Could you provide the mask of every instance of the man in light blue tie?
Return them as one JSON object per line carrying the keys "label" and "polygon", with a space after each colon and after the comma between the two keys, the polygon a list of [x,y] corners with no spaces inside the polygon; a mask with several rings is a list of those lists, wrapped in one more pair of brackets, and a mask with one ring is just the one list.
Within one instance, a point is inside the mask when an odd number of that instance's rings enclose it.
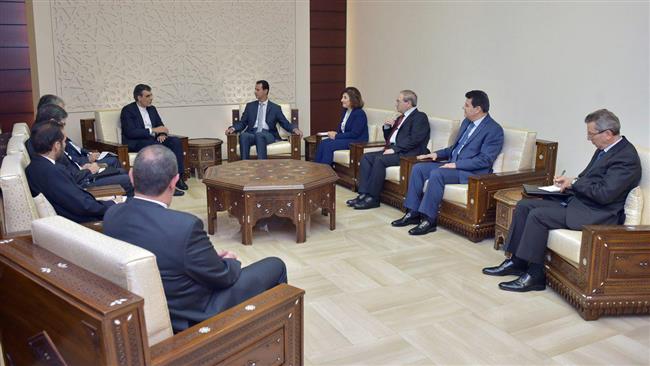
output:
{"label": "man in light blue tie", "polygon": [[[409,225],[418,225],[408,231],[412,235],[422,235],[437,230],[437,215],[444,192],[445,184],[467,183],[470,175],[491,173],[493,164],[503,146],[504,136],[502,127],[489,116],[489,99],[485,92],[478,90],[473,90],[465,94],[466,100],[463,108],[465,118],[460,127],[458,137],[455,143],[448,147],[429,154],[417,156],[418,160],[432,160],[432,162],[416,164],[410,176],[409,185],[405,202],[407,213],[401,218],[392,222],[392,226],[401,227]],[[427,187],[423,192],[423,188],[428,180]]]}
{"label": "man in light blue tie", "polygon": [[240,132],[239,138],[240,152],[240,156],[242,160],[246,160],[250,158],[250,147],[255,145],[258,159],[267,159],[267,145],[272,143],[281,139],[276,126],[279,123],[282,128],[297,135],[302,135],[302,132],[294,125],[289,122],[283,114],[280,106],[270,101],[268,97],[270,86],[266,80],[258,80],[255,86],[255,96],[257,100],[247,103],[244,111],[240,119],[225,131],[226,134],[231,134],[235,132]]}

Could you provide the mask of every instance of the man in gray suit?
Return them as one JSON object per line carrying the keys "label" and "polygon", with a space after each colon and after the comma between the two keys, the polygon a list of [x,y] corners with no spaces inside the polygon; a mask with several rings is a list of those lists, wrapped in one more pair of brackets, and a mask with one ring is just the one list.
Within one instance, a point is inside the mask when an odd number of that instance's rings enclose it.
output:
{"label": "man in gray suit", "polygon": [[133,168],[129,173],[135,189],[135,196],[112,210],[108,210],[104,217],[104,234],[130,243],[151,251],[155,256],[160,271],[174,331],[181,331],[212,316],[282,283],[287,283],[286,265],[279,258],[268,257],[243,268],[236,255],[229,251],[216,251],[204,230],[202,220],[191,214],[169,209],[179,175],[175,154],[165,146],[158,144],[143,148],[136,157]]}
{"label": "man in gray suit", "polygon": [[628,193],[639,184],[641,173],[640,159],[635,148],[625,137],[620,135],[620,122],[616,115],[605,109],[600,109],[586,116],[587,138],[597,148],[586,168],[575,178],[560,176],[555,178],[555,183],[562,191],[571,194],[567,197],[553,198],[540,200],[526,199],[518,201],[505,245],[505,251],[512,253],[512,257],[502,262],[499,266],[484,268],[483,274],[497,276],[514,275],[519,276],[516,280],[499,283],[501,290],[521,292],[545,290],[545,278],[543,265],[549,230],[564,228],[575,230],[581,230],[583,226],[596,224],[613,225],[621,224],[625,221],[624,206]]}

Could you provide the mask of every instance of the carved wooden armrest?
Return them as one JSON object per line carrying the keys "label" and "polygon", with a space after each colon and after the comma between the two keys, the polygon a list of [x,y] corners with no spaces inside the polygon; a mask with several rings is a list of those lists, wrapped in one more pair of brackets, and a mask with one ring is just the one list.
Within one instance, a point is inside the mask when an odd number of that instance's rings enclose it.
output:
{"label": "carved wooden armrest", "polygon": [[585,293],[607,293],[608,285],[619,285],[625,281],[625,287],[638,294],[645,294],[650,296],[650,283],[648,279],[650,275],[650,225],[587,225],[583,227],[578,271]]}
{"label": "carved wooden armrest", "polygon": [[235,132],[231,133],[226,134],[227,150],[227,158],[228,162],[232,162],[235,161],[240,160],[240,158],[237,153],[237,149],[238,139],[239,133]]}
{"label": "carved wooden armrest", "polygon": [[402,195],[406,196],[409,181],[414,165],[421,163],[435,162],[434,160],[429,158],[425,159],[419,159],[415,156],[401,156],[400,159],[400,186],[402,190]]}
{"label": "carved wooden armrest", "polygon": [[385,146],[385,143],[379,142],[374,142],[362,143],[350,143],[349,147],[350,151],[350,158],[357,162],[358,167],[360,164],[361,158],[366,149],[373,149]]}
{"label": "carved wooden armrest", "polygon": [[103,221],[94,221],[92,222],[80,223],[80,225],[101,233],[102,231],[103,233]]}
{"label": "carved wooden armrest", "polygon": [[119,196],[125,195],[126,192],[124,190],[120,185],[115,184],[113,185],[106,185],[89,187],[85,189],[90,193],[96,198],[104,197]]}
{"label": "carved wooden armrest", "polygon": [[90,150],[103,151],[107,151],[116,154],[121,164],[124,169],[128,169],[130,166],[128,146],[121,144],[99,140],[85,140],[83,143],[83,147]]}
{"label": "carved wooden armrest", "polygon": [[256,365],[275,364],[280,365],[301,365],[303,361],[302,335],[303,331],[303,301],[304,291],[286,284],[281,284],[269,290],[227,310],[151,347],[152,364],[159,365],[201,364]]}
{"label": "carved wooden armrest", "polygon": [[301,145],[302,136],[293,133],[289,135],[288,139],[290,143],[291,147],[291,159],[300,160],[301,152]]}

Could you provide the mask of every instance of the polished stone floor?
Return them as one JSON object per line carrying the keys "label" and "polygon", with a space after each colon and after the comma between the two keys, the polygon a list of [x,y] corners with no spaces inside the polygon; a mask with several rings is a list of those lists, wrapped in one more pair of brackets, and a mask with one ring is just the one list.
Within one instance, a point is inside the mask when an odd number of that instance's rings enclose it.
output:
{"label": "polished stone floor", "polygon": [[[255,227],[252,246],[242,246],[238,222],[225,212],[218,215],[218,232],[211,238],[215,247],[236,251],[244,265],[267,256],[278,256],[287,263],[290,284],[306,290],[305,303],[305,364],[310,365],[612,365],[650,365],[650,317],[604,317],[597,321],[586,322],[561,298],[552,290],[522,294],[500,291],[496,286],[502,279],[481,275],[481,267],[500,263],[504,255],[492,249],[492,239],[476,244],[444,229],[421,237],[410,237],[405,228],[392,228],[388,223],[402,214],[386,204],[375,210],[358,211],[347,208],[344,201],[355,196],[348,190],[337,186],[337,226],[335,232],[328,229],[328,218],[313,212],[305,244],[295,244],[295,226],[283,219],[269,219]],[[206,188],[196,179],[191,179],[189,193],[173,201],[172,208],[192,213],[206,220]]]}

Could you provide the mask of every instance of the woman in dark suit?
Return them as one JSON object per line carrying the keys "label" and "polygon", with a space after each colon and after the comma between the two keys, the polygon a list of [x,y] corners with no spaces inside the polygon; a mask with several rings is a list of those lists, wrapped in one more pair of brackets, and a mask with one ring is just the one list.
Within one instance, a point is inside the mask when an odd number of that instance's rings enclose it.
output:
{"label": "woman in dark suit", "polygon": [[324,139],[318,146],[316,153],[315,162],[331,165],[333,161],[333,153],[337,150],[348,150],[350,143],[359,142],[368,142],[369,137],[367,119],[366,115],[362,108],[364,104],[360,93],[358,89],[354,87],[347,87],[342,94],[341,102],[343,107],[342,116],[342,120],[338,127],[337,131],[327,131],[328,139]]}

